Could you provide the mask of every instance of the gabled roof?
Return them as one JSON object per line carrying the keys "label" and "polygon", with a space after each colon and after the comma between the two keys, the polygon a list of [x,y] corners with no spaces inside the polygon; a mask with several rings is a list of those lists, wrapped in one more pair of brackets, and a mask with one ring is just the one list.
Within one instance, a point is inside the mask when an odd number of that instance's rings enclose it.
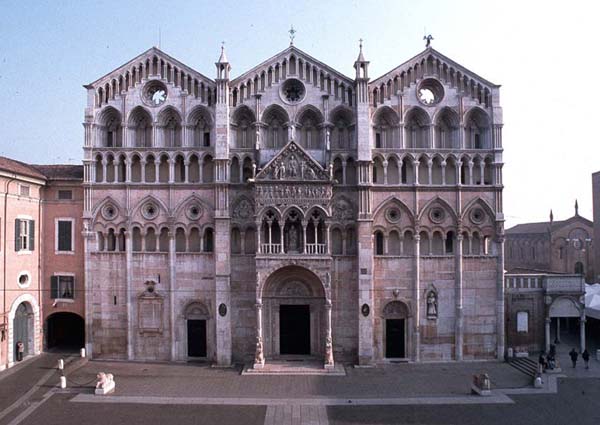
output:
{"label": "gabled roof", "polygon": [[330,177],[326,170],[303,149],[300,145],[296,144],[294,140],[291,140],[271,159],[255,177],[256,181],[266,180],[285,181],[296,181],[300,180],[305,181],[330,181]]}
{"label": "gabled roof", "polygon": [[250,69],[231,81],[231,87],[244,82],[249,78],[259,75],[263,70],[265,71],[272,65],[274,65],[291,55],[295,55],[296,59],[301,59],[312,64],[334,76],[344,81],[348,84],[353,84],[354,80],[306,53],[293,45],[292,45]]}
{"label": "gabled roof", "polygon": [[371,81],[370,84],[386,81],[394,76],[410,69],[416,64],[429,57],[435,58],[446,64],[450,68],[452,68],[489,87],[500,87],[500,85],[495,84],[487,80],[454,61],[431,47],[428,47],[420,53],[396,67]]}
{"label": "gabled roof", "polygon": [[170,63],[186,73],[194,76],[199,79],[209,83],[214,84],[214,81],[206,76],[172,57],[156,47],[151,47],[151,48],[142,53],[110,72],[99,78],[93,82],[83,86],[86,88],[94,88],[101,83],[103,84],[109,81],[113,75],[123,74],[130,70],[135,65],[149,58],[153,58],[155,55],[158,59],[162,59]]}
{"label": "gabled roof", "polygon": [[6,172],[39,179],[46,180],[45,175],[32,166],[16,160],[11,159],[6,157],[0,156],[0,171],[4,171]]}
{"label": "gabled roof", "polygon": [[511,235],[524,234],[540,234],[547,233],[549,230],[553,232],[562,228],[569,224],[579,221],[590,227],[594,226],[592,222],[584,217],[576,215],[566,220],[560,221],[553,221],[551,225],[550,221],[544,222],[524,223],[511,227],[504,232]]}

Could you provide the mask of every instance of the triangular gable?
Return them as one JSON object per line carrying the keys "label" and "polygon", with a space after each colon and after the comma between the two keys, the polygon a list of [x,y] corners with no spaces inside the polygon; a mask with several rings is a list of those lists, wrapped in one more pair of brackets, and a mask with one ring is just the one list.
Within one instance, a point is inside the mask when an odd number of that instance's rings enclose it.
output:
{"label": "triangular gable", "polygon": [[127,71],[131,71],[133,67],[145,62],[149,59],[151,63],[155,56],[158,60],[162,60],[181,71],[206,84],[211,87],[215,85],[214,81],[199,72],[177,60],[156,47],[152,47],[119,67],[101,77],[95,81],[83,87],[88,88],[96,88],[108,83],[115,78],[124,77]]}
{"label": "triangular gable", "polygon": [[420,66],[422,62],[430,57],[438,60],[449,68],[466,76],[491,89],[501,87],[485,79],[442,54],[433,48],[429,47],[417,55],[379,77],[371,81],[369,84],[375,86],[393,79],[398,76],[409,71],[414,72],[415,64]]}
{"label": "triangular gable", "polygon": [[280,64],[285,60],[289,60],[292,55],[296,57],[296,61],[300,58],[303,62],[307,62],[335,78],[339,79],[349,86],[354,85],[354,80],[304,52],[294,46],[289,46],[289,47],[245,72],[231,81],[231,87],[235,86],[262,74],[262,72],[267,72],[268,68]]}
{"label": "triangular gable", "polygon": [[268,162],[265,166],[256,176],[255,181],[265,180],[269,181],[325,181],[329,182],[331,180],[329,175],[324,168],[307,153],[302,147],[298,145],[292,140],[285,146],[281,150],[277,155]]}

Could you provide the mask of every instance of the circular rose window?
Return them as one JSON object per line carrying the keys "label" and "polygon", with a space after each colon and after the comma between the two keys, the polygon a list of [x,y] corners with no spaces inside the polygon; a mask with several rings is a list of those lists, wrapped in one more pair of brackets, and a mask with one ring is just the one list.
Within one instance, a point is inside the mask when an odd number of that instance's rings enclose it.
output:
{"label": "circular rose window", "polygon": [[444,96],[444,90],[442,84],[438,81],[434,79],[430,78],[424,80],[418,85],[416,94],[418,99],[423,105],[428,106],[432,106],[440,102]]}
{"label": "circular rose window", "polygon": [[187,208],[186,213],[187,217],[191,220],[196,220],[200,218],[202,214],[202,209],[199,205],[194,203]]}
{"label": "circular rose window", "polygon": [[292,104],[300,103],[304,99],[306,92],[304,85],[300,80],[294,79],[287,79],[282,85],[280,91],[281,98],[287,103]]}
{"label": "circular rose window", "polygon": [[432,208],[429,214],[429,216],[432,222],[437,223],[441,223],[445,218],[446,214],[444,210],[442,208],[436,207],[437,208]]}
{"label": "circular rose window", "polygon": [[110,220],[114,219],[117,215],[118,211],[116,207],[112,204],[108,204],[103,207],[101,211],[102,217],[106,220]]}
{"label": "circular rose window", "polygon": [[397,208],[393,207],[386,209],[386,219],[391,223],[396,223],[400,220],[401,216],[400,210]]}
{"label": "circular rose window", "polygon": [[154,80],[146,84],[144,88],[142,97],[145,103],[150,106],[156,107],[161,105],[165,103],[168,94],[166,86],[162,82]]}
{"label": "circular rose window", "polygon": [[158,215],[159,209],[157,205],[153,202],[147,202],[142,208],[142,213],[143,217],[149,220],[154,219]]}
{"label": "circular rose window", "polygon": [[480,208],[476,208],[471,211],[470,216],[472,222],[476,224],[480,224],[484,221],[485,217],[484,211]]}
{"label": "circular rose window", "polygon": [[30,277],[28,272],[21,272],[18,278],[18,285],[21,287],[25,287],[29,286],[30,281]]}

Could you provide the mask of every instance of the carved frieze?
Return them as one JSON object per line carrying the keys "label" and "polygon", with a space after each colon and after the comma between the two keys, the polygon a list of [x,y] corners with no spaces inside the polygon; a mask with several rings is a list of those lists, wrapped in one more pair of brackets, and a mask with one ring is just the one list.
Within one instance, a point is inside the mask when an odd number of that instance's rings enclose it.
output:
{"label": "carved frieze", "polygon": [[330,181],[330,174],[320,166],[320,164],[313,159],[299,146],[293,141],[292,141],[282,149],[256,176],[256,181],[264,180],[287,181]]}
{"label": "carved frieze", "polygon": [[234,203],[232,210],[232,219],[240,221],[245,221],[253,218],[254,214],[254,205],[250,200],[245,197],[241,197],[238,201]]}
{"label": "carved frieze", "polygon": [[308,184],[298,184],[294,185],[282,184],[269,184],[267,185],[256,185],[255,190],[255,198],[258,209],[268,206],[280,206],[295,205],[305,209],[318,205],[328,209],[331,201],[332,193],[332,188],[330,185]]}

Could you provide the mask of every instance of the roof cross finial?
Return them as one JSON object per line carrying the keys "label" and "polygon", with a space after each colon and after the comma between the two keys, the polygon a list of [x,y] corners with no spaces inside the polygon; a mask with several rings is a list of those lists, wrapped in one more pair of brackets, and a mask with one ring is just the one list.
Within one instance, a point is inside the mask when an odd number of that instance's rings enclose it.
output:
{"label": "roof cross finial", "polygon": [[435,39],[433,37],[430,33],[429,35],[424,35],[422,39],[426,41],[426,48],[429,48],[431,44],[431,41]]}
{"label": "roof cross finial", "polygon": [[575,214],[576,216],[580,215],[578,213],[579,208],[578,204],[578,200],[576,198],[575,203]]}
{"label": "roof cross finial", "polygon": [[294,42],[295,35],[297,32],[294,28],[292,24],[288,32],[290,35],[290,46],[293,46]]}

